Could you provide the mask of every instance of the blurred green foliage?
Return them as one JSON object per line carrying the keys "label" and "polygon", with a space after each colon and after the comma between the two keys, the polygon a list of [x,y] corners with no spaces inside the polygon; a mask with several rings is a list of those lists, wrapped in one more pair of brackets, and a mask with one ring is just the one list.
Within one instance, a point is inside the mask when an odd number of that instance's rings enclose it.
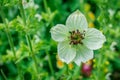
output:
{"label": "blurred green foliage", "polygon": [[[39,73],[37,76],[41,80],[105,80],[109,78],[112,80],[119,80],[120,78],[120,1],[118,0],[34,0],[32,3],[32,0],[27,0],[27,2],[31,3],[25,8],[24,8],[26,20],[26,24],[25,26],[23,18],[21,15],[19,0],[0,0],[0,13],[1,11],[0,18],[0,80],[3,80],[7,78],[9,80],[37,80],[36,77],[36,72],[35,68],[34,61],[32,58],[33,55],[35,55],[38,64],[37,65],[39,69]],[[78,9],[83,13],[84,13],[87,18],[88,23],[90,27],[94,27],[102,31],[105,35],[107,39],[106,43],[104,45],[101,49],[94,51],[95,55],[94,54],[94,59],[87,63],[85,64],[91,65],[90,68],[92,67],[92,71],[90,71],[90,75],[88,77],[87,72],[89,71],[82,72],[83,67],[84,67],[82,63],[80,67],[73,63],[69,64],[69,66],[59,60],[57,56],[57,43],[52,40],[50,34],[50,28],[59,23],[60,24],[61,23],[65,24],[66,19],[73,11],[77,10]],[[13,52],[9,44],[9,39],[7,36],[7,32],[11,35],[14,46],[16,56],[16,60],[13,54]],[[34,54],[28,54],[32,52],[30,52],[29,46],[27,43],[26,36],[24,35],[30,35],[32,46],[32,47]],[[6,18],[5,19],[5,23],[4,21],[2,17]],[[65,71],[68,70],[68,73]],[[6,27],[7,24],[7,29]]]}

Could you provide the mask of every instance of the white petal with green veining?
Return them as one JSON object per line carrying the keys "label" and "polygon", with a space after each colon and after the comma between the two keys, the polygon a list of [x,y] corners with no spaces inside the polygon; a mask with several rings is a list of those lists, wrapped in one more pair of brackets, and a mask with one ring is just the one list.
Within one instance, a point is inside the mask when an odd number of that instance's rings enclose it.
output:
{"label": "white petal with green veining", "polygon": [[78,11],[76,11],[70,15],[67,19],[66,24],[67,28],[68,26],[70,30],[74,30],[79,29],[80,31],[87,30],[88,26],[88,25],[87,21],[85,17],[81,12],[77,10]]}
{"label": "white petal with green veining", "polygon": [[77,49],[76,48],[77,53],[76,51],[76,57],[74,58],[74,62],[79,66],[81,62],[85,62],[93,58],[93,50],[91,50],[84,46],[83,45],[79,45]]}
{"label": "white petal with green veining", "polygon": [[[88,28],[88,26],[87,21],[85,17],[81,12],[77,10],[68,17],[66,22],[66,26],[62,25],[63,24],[59,24],[53,27],[52,28],[50,32],[51,32],[51,35],[54,40],[59,42],[58,47],[58,55],[60,59],[64,62],[69,63],[73,61],[78,65],[80,65],[81,62],[85,62],[93,58],[93,50],[95,50],[101,48],[103,44],[106,40],[105,36],[98,30],[93,28]],[[74,29],[76,32],[77,28],[81,33],[84,31],[85,31],[84,34],[85,32],[84,39],[82,41],[83,44],[72,45],[72,47],[69,43],[71,42],[69,37],[71,37],[69,33],[69,31],[73,31]]]}
{"label": "white petal with green veining", "polygon": [[101,48],[103,44],[106,40],[105,36],[102,34],[103,33],[98,30],[94,28],[90,28],[86,31],[85,35],[85,39],[83,41],[84,46],[85,45],[90,49],[95,50]]}
{"label": "white petal with green veining", "polygon": [[73,49],[66,40],[65,42],[59,42],[58,47],[58,54],[60,58],[63,62],[69,63],[74,59],[76,55],[76,51],[74,47]]}
{"label": "white petal with green veining", "polygon": [[56,41],[61,41],[65,40],[68,36],[68,31],[67,27],[61,24],[57,24],[57,25],[51,28],[51,31],[50,29],[52,39],[54,39]]}

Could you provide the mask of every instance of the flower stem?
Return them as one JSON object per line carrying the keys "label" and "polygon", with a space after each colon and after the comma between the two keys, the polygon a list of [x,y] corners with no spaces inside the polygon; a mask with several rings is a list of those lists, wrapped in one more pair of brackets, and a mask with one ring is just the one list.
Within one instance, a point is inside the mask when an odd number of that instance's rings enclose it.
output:
{"label": "flower stem", "polygon": [[4,15],[2,7],[0,5],[1,9],[1,12],[0,10],[2,20],[3,20],[4,25],[5,23],[5,31],[7,35],[10,46],[11,50],[12,49],[15,59],[16,59],[15,51],[14,46],[14,44],[9,30],[7,23],[5,19],[5,15]]}
{"label": "flower stem", "polygon": [[[54,72],[51,60],[50,56],[47,50],[46,53],[48,57],[48,61],[50,70],[52,75],[54,76]],[[43,0],[45,10],[49,15],[50,13],[50,12],[47,5],[47,1],[45,0]]]}
{"label": "flower stem", "polygon": [[[1,10],[0,11],[2,20],[3,20],[4,25],[5,23],[5,30],[9,43],[11,49],[15,58],[15,60],[17,60],[16,53],[14,47],[13,39],[12,38],[11,34],[9,30],[7,21],[5,20],[5,16],[1,5],[0,4],[0,8]],[[21,79],[23,79],[23,77],[20,71],[19,65],[17,64],[16,64],[18,71],[18,73]]]}
{"label": "flower stem", "polygon": [[28,45],[30,49],[30,54],[31,52],[30,56],[31,55],[33,60],[34,60],[37,73],[38,73],[37,60],[35,56],[33,51],[32,46],[30,35],[26,35],[26,40],[27,38]]}
{"label": "flower stem", "polygon": [[[33,61],[34,61],[37,74],[38,75],[39,71],[37,64],[37,60],[34,53],[32,45],[31,39],[29,34],[26,34],[26,37],[28,45],[30,50],[30,54],[32,57]],[[19,0],[20,8],[20,12],[23,19],[24,25],[25,27],[26,25],[26,21],[25,12],[23,8],[22,0]],[[38,76],[37,76],[37,77],[38,77]]]}
{"label": "flower stem", "polygon": [[2,69],[1,68],[1,73],[3,76],[5,80],[8,80]]}
{"label": "flower stem", "polygon": [[49,12],[46,0],[43,0],[44,6],[46,12],[49,13]]}
{"label": "flower stem", "polygon": [[99,74],[101,70],[101,67],[102,55],[99,55],[97,68],[97,74],[98,74],[100,75],[96,75],[97,79],[98,80],[101,78],[101,74]]}
{"label": "flower stem", "polygon": [[69,65],[65,63],[66,67],[66,80],[71,80],[72,79],[72,75],[71,77],[69,70]]}
{"label": "flower stem", "polygon": [[67,65],[66,63],[66,74],[69,75],[68,63]]}
{"label": "flower stem", "polygon": [[48,57],[48,61],[50,70],[51,70],[51,73],[54,77],[54,72],[51,60],[50,56],[48,52],[48,50],[46,53]]}

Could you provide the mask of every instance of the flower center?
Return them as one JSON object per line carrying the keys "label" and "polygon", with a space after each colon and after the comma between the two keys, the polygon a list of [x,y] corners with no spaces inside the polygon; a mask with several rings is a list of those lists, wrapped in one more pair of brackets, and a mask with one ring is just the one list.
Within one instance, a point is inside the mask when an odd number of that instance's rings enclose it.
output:
{"label": "flower center", "polygon": [[70,35],[69,40],[70,38],[70,43],[68,44],[72,45],[83,44],[82,41],[83,40],[85,35],[85,31],[84,30],[82,34],[77,28],[77,30],[71,31],[69,31]]}

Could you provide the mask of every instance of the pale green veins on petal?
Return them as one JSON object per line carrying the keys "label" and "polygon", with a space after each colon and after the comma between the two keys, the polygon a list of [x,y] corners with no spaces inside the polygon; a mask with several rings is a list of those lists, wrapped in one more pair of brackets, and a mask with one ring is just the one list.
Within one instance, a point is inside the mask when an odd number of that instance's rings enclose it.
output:
{"label": "pale green veins on petal", "polygon": [[82,45],[78,45],[76,51],[76,56],[73,61],[79,66],[81,62],[85,62],[84,63],[89,60],[93,58],[93,50],[91,50],[86,47]]}
{"label": "pale green veins on petal", "polygon": [[60,58],[63,62],[69,63],[75,58],[76,54],[76,49],[70,46],[68,42],[69,41],[65,41],[63,42],[59,42],[58,47],[58,54]]}
{"label": "pale green veins on petal", "polygon": [[51,35],[52,39],[59,42],[60,41],[62,41],[66,39],[68,35],[68,30],[66,26],[61,24],[57,24],[56,26],[52,27],[50,33],[51,31]]}
{"label": "pale green veins on petal", "polygon": [[78,10],[74,12],[67,18],[66,22],[66,26],[71,30],[74,30],[79,29],[80,31],[87,30],[88,26],[87,20],[86,19],[84,15]]}
{"label": "pale green veins on petal", "polygon": [[98,30],[94,28],[90,28],[86,31],[85,38],[83,41],[84,42],[82,43],[90,49],[95,50],[101,48],[103,44],[106,40],[105,36],[102,34],[103,33]]}

